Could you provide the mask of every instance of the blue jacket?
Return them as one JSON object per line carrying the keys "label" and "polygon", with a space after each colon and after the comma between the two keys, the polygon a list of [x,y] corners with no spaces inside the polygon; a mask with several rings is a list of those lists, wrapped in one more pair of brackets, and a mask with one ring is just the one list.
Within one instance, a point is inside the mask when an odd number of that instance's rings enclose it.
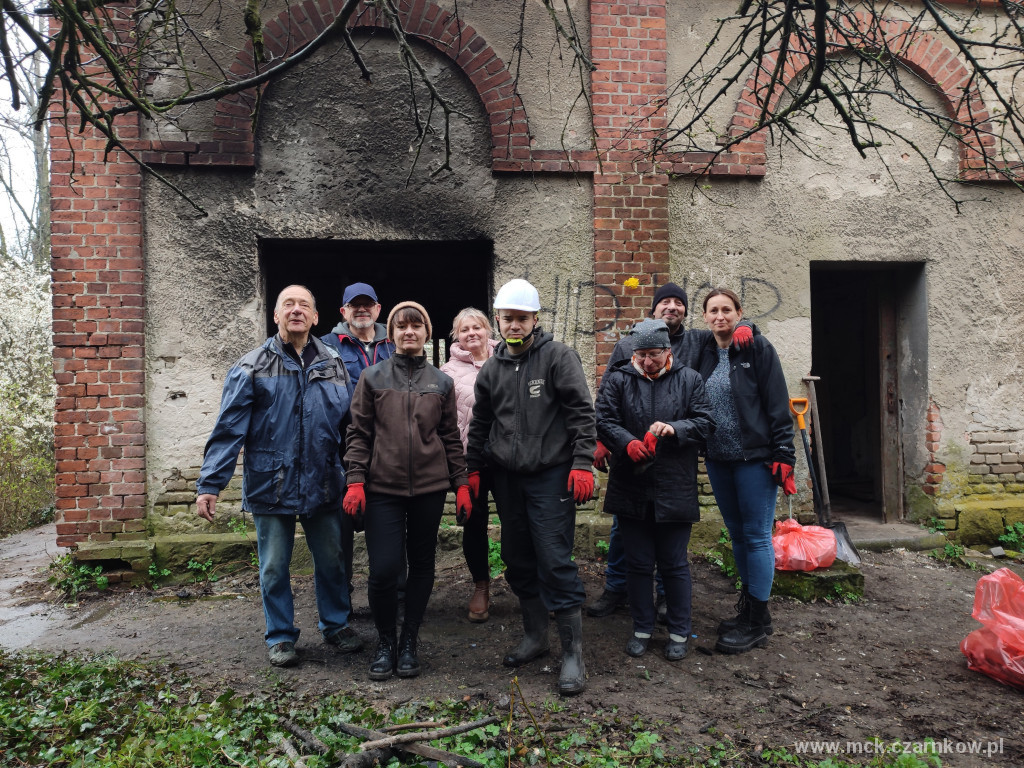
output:
{"label": "blue jacket", "polygon": [[375,337],[370,347],[369,355],[365,352],[363,344],[354,337],[346,322],[342,322],[335,326],[330,333],[321,337],[321,341],[338,353],[343,361],[351,379],[353,387],[357,384],[361,374],[364,369],[390,358],[395,349],[394,343],[387,338],[385,326],[375,322]]}
{"label": "blue jacket", "polygon": [[317,356],[304,370],[284,350],[280,336],[274,334],[258,348],[244,355],[229,371],[224,383],[220,412],[205,449],[197,494],[221,492],[234,473],[240,449],[244,446],[243,508],[254,514],[309,514],[340,509],[344,479],[340,453],[353,389],[350,378],[338,355],[314,338]]}

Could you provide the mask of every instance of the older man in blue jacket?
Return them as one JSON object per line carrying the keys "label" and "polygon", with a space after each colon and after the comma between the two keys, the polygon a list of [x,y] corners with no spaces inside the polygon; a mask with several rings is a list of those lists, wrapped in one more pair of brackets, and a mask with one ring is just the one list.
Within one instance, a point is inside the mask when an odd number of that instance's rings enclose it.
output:
{"label": "older man in blue jacket", "polygon": [[345,652],[355,652],[363,646],[360,637],[348,626],[351,606],[341,545],[340,523],[344,481],[340,452],[352,393],[352,383],[339,356],[309,333],[317,318],[315,299],[307,288],[292,284],[279,294],[273,315],[280,331],[240,359],[229,371],[224,384],[220,413],[207,445],[197,489],[198,515],[212,522],[218,495],[233,475],[240,450],[244,447],[243,508],[253,514],[257,534],[261,585],[270,662],[275,666],[292,666],[298,662],[290,570],[296,520],[301,523],[313,558],[319,627],[325,641]]}

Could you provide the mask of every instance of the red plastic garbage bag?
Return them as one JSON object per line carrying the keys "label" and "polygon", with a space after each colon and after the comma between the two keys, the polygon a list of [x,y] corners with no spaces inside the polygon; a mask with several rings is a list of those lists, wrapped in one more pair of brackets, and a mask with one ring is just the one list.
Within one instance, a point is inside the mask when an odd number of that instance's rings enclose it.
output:
{"label": "red plastic garbage bag", "polygon": [[985,626],[981,629],[973,631],[960,644],[961,651],[967,658],[969,668],[987,675],[1003,683],[1024,690],[1024,580],[1008,568],[1003,568],[978,580],[972,616]]}
{"label": "red plastic garbage bag", "polygon": [[777,522],[772,541],[775,554],[775,569],[786,571],[809,571],[821,567],[828,567],[834,562],[837,552],[836,539],[832,530],[819,526],[802,526],[796,519],[785,519]]}

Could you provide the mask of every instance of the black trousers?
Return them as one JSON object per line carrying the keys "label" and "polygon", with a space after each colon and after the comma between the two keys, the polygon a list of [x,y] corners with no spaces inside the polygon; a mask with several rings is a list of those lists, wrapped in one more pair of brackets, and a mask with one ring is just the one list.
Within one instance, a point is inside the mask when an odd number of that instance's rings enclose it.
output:
{"label": "black trousers", "polygon": [[405,624],[418,627],[422,622],[434,582],[437,535],[446,495],[446,490],[410,497],[368,492],[365,520],[365,537],[369,563],[368,598],[373,619],[379,631],[390,632],[396,628],[399,583],[403,568],[403,550],[408,562],[405,603]]}
{"label": "black trousers", "polygon": [[655,563],[664,583],[666,600],[668,629],[671,634],[689,638],[692,624],[691,617],[692,584],[687,550],[693,524],[680,522],[655,522],[652,509],[646,519],[629,518],[621,514],[617,516],[626,556],[627,588],[635,632],[654,633],[656,612],[652,591],[653,574]]}
{"label": "black trousers", "polygon": [[463,527],[462,538],[462,548],[466,562],[474,582],[490,580],[488,528],[489,516],[488,494],[492,487],[491,472],[487,469],[481,473],[480,493],[473,503],[472,514]]}
{"label": "black trousers", "polygon": [[517,474],[499,467],[493,470],[494,494],[502,530],[501,553],[506,566],[506,580],[515,595],[522,600],[541,597],[548,610],[557,611],[582,606],[586,594],[573,556],[576,513],[573,495],[567,488],[571,462],[533,474]]}

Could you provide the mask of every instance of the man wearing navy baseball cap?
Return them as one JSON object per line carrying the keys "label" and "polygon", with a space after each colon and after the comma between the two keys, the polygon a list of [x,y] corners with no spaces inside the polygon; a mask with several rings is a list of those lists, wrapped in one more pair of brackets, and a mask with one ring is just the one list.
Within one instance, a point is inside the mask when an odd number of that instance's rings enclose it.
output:
{"label": "man wearing navy baseball cap", "polygon": [[372,286],[366,283],[359,282],[348,285],[344,290],[341,311],[345,319],[320,340],[337,351],[343,360],[355,386],[365,368],[389,358],[394,350],[394,343],[388,339],[385,325],[375,322],[381,313],[381,305]]}

